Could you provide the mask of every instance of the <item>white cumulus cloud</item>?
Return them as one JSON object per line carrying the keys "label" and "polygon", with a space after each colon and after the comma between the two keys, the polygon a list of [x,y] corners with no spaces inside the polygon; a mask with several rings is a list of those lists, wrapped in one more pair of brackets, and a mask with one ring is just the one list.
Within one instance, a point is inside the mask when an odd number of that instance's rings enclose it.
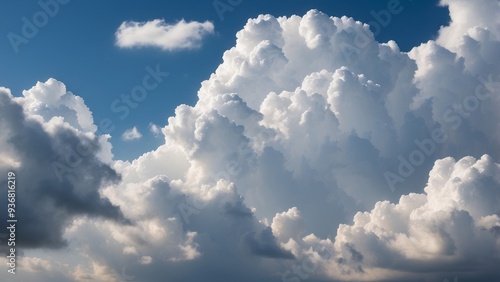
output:
{"label": "white cumulus cloud", "polygon": [[122,48],[143,47],[156,47],[166,51],[173,51],[183,49],[191,49],[201,46],[201,41],[205,36],[214,32],[214,24],[208,21],[202,22],[192,21],[188,22],[183,19],[175,23],[167,23],[162,19],[156,19],[150,21],[144,22],[126,21],[121,24],[115,33],[116,45]]}
{"label": "white cumulus cloud", "polygon": [[143,136],[142,135],[138,130],[136,126],[133,126],[135,127],[126,130],[122,135],[122,139],[125,141],[130,141],[139,139]]}

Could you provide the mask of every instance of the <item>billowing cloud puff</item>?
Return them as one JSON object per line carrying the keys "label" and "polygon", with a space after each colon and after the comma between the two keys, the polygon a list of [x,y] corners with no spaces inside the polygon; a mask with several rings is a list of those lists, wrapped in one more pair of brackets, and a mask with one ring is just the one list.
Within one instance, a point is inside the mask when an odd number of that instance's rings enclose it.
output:
{"label": "billowing cloud puff", "polygon": [[49,121],[52,117],[59,116],[64,117],[65,122],[69,123],[73,127],[85,132],[95,132],[97,128],[94,124],[92,114],[89,109],[85,104],[82,98],[66,91],[66,87],[63,83],[50,77],[45,83],[39,82],[31,89],[23,91],[23,97],[13,99],[22,104],[25,112],[29,115],[38,115],[42,117],[45,122]]}
{"label": "billowing cloud puff", "polygon": [[[499,44],[497,22],[500,8],[495,1],[479,1],[472,7],[463,0],[442,1],[450,7],[451,24],[441,29],[439,37],[403,53],[395,42],[377,43],[367,25],[347,17],[335,18],[312,9],[303,16],[279,17],[264,14],[249,20],[237,36],[236,45],[224,53],[222,63],[200,89],[196,106],[180,105],[161,131],[165,137],[165,144],[133,161],[113,161],[114,181],[100,181],[89,197],[100,203],[101,212],[119,207],[129,224],[106,220],[102,212],[96,217],[69,217],[61,236],[71,243],[67,251],[80,254],[78,263],[65,267],[39,260],[39,253],[28,254],[30,268],[45,273],[51,269],[74,280],[128,280],[157,281],[159,277],[182,281],[209,279],[215,281],[441,281],[459,276],[461,281],[498,280],[494,267],[499,261],[499,144],[500,70],[496,51]],[[50,93],[37,86],[34,100],[51,101],[48,113],[38,110],[33,102],[23,102],[23,109],[51,136],[61,128],[72,130],[82,141],[86,108],[61,101],[66,92],[60,85]],[[5,168],[23,163],[15,154],[7,157]],[[462,19],[469,10],[484,15],[486,19]],[[58,108],[80,113],[80,120],[72,113],[68,117]],[[51,254],[53,261],[64,260],[63,254]],[[77,171],[83,176],[92,169],[88,167]]]}
{"label": "billowing cloud puff", "polygon": [[122,48],[143,47],[150,46],[160,48],[166,51],[173,51],[181,49],[190,49],[198,47],[203,37],[214,32],[214,24],[208,21],[202,22],[192,21],[187,23],[184,19],[172,24],[168,24],[162,19],[156,19],[151,21],[143,22],[127,21],[122,23],[115,34],[116,40],[116,45]]}
{"label": "billowing cloud puff", "polygon": [[498,17],[498,2],[496,1],[481,0],[476,2],[472,2],[464,0],[459,1],[455,0],[441,0],[440,4],[449,8],[451,17],[451,21],[450,25],[442,27],[439,33],[439,37],[436,41],[441,45],[455,51],[458,46],[469,39],[463,35],[478,36],[477,32],[482,30],[483,35],[492,36],[493,40],[498,41],[500,38],[500,20]]}
{"label": "billowing cloud puff", "polygon": [[[92,117],[80,98],[66,92],[63,84],[54,80],[50,80],[45,83],[39,83],[32,90],[23,92],[25,98],[14,98],[7,89],[0,89],[0,128],[2,132],[0,143],[2,150],[2,161],[0,165],[0,172],[5,176],[9,170],[16,175],[17,186],[15,216],[23,219],[23,224],[19,224],[17,230],[17,246],[28,248],[56,248],[64,246],[67,242],[63,237],[64,230],[75,217],[101,217],[125,223],[126,220],[118,207],[100,195],[99,191],[102,185],[119,182],[120,177],[113,168],[101,161],[97,155],[101,149],[101,140],[88,131],[84,132],[82,128],[92,128],[88,122]],[[62,112],[67,113],[68,120],[54,116],[48,116]],[[2,213],[2,221],[6,222],[7,214]],[[7,188],[7,181],[3,180],[2,185]],[[7,198],[3,202],[7,207]]]}
{"label": "billowing cloud puff", "polygon": [[[386,201],[378,202],[372,211],[355,214],[353,225],[340,225],[335,241],[336,257],[331,260],[331,264],[339,264],[343,267],[350,266],[353,270],[363,268],[365,276],[375,269],[384,269],[396,276],[402,272],[415,272],[421,269],[427,269],[430,277],[439,278],[442,271],[459,273],[467,269],[483,274],[474,278],[484,281],[493,281],[492,274],[498,279],[497,265],[500,259],[500,239],[498,231],[500,227],[500,165],[493,162],[489,155],[484,155],[479,161],[471,157],[465,157],[458,161],[448,157],[437,161],[430,173],[428,183],[424,190],[424,194],[415,194],[403,195],[396,205]],[[358,260],[348,254],[354,250],[363,256],[363,260]]]}

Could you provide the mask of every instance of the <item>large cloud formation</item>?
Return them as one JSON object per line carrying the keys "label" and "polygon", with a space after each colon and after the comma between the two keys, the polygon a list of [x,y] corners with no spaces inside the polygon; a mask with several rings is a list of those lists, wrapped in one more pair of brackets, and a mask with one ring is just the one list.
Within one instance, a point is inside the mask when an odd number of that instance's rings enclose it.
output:
{"label": "large cloud formation", "polygon": [[[237,35],[236,45],[224,53],[223,62],[201,87],[196,106],[180,105],[163,130],[165,144],[131,162],[111,160],[107,136],[102,136],[88,163],[65,174],[59,188],[36,190],[54,203],[34,207],[64,214],[55,242],[70,242],[65,253],[54,251],[43,254],[27,250],[18,275],[23,278],[41,277],[47,281],[158,281],[159,277],[176,281],[438,281],[458,279],[462,281],[497,281],[500,277],[497,267],[500,262],[500,173],[499,157],[500,57],[500,7],[495,0],[474,1],[474,5],[464,0],[447,0],[441,2],[450,8],[451,23],[440,30],[438,38],[416,47],[407,53],[400,51],[396,42],[377,43],[367,25],[347,17],[335,18],[312,9],[303,16],[279,17],[262,15],[250,20]],[[79,97],[67,94],[60,82],[49,80],[24,93],[24,98],[13,98],[4,88],[1,105],[25,119],[24,126],[10,127],[1,141],[2,148],[17,148],[14,154],[5,153],[0,171],[13,167],[34,167],[25,173],[44,176],[50,173],[34,169],[48,159],[56,159],[64,145],[96,138],[90,112]],[[46,137],[46,159],[15,159],[29,154],[29,149],[8,140],[34,135]],[[93,185],[85,191],[77,185],[87,177],[92,177]],[[46,182],[41,176],[32,179],[35,188]],[[39,246],[52,246],[48,241]]]}
{"label": "large cloud formation", "polygon": [[[63,235],[64,229],[71,221],[74,216],[96,216],[126,222],[126,220],[118,207],[99,194],[99,190],[102,185],[119,182],[120,177],[110,165],[103,162],[98,155],[104,151],[101,145],[107,139],[97,137],[90,132],[95,129],[90,112],[84,104],[82,99],[65,90],[64,84],[50,78],[46,83],[39,83],[31,89],[23,93],[24,97],[14,98],[8,89],[0,88],[0,128],[3,134],[0,139],[1,155],[0,172],[5,176],[9,170],[19,175],[17,194],[16,216],[24,222],[17,227],[17,244],[21,247],[36,248],[40,247],[57,248],[66,245]],[[71,177],[62,178],[60,173],[71,170]],[[7,213],[2,213],[1,220],[6,223]],[[77,151],[84,153],[85,158],[75,153]],[[7,181],[2,181],[2,186],[7,188]],[[66,118],[60,118],[60,113]]]}

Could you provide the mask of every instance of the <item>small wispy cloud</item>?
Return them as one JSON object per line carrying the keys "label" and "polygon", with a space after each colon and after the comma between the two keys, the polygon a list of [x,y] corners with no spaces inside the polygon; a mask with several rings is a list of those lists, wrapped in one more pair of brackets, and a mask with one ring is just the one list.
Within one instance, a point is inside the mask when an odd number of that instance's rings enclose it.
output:
{"label": "small wispy cloud", "polygon": [[139,264],[144,265],[150,264],[154,261],[153,260],[151,256],[142,256],[139,261]]}
{"label": "small wispy cloud", "polygon": [[152,133],[156,136],[160,135],[161,132],[161,128],[157,125],[153,123],[150,123],[149,125],[149,129],[151,133]]}
{"label": "small wispy cloud", "polygon": [[138,130],[137,127],[134,126],[134,127],[125,131],[122,135],[122,139],[125,141],[130,141],[134,140],[139,139],[143,136],[142,135]]}
{"label": "small wispy cloud", "polygon": [[187,22],[183,19],[175,23],[171,24],[166,23],[164,19],[156,19],[154,20],[145,22],[125,21],[121,24],[115,34],[116,45],[122,48],[145,47],[157,47],[167,51],[171,51],[183,49],[192,49],[200,46],[203,37],[214,32],[214,27],[213,23],[208,21],[202,22],[193,21]]}

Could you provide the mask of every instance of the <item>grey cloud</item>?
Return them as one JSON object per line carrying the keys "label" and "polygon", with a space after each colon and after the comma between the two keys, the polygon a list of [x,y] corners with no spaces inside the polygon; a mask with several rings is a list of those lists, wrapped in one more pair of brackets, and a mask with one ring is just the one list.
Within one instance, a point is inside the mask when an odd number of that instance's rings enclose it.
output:
{"label": "grey cloud", "polygon": [[[9,94],[0,92],[0,127],[3,132],[5,140],[1,145],[2,151],[8,151],[20,163],[19,167],[0,166],[3,176],[9,171],[15,172],[17,181],[16,216],[19,220],[17,231],[17,239],[20,247],[31,248],[47,247],[52,248],[64,247],[66,243],[62,236],[65,228],[73,218],[82,216],[101,217],[121,222],[127,222],[118,207],[110,203],[108,199],[100,197],[99,190],[101,186],[119,181],[121,177],[108,165],[104,164],[95,157],[99,147],[91,147],[88,143],[95,144],[95,140],[89,139],[68,128],[59,127],[49,134],[38,121],[26,117],[21,105],[13,101]],[[80,146],[92,149],[88,157],[83,158],[77,169],[72,170],[60,181],[55,172],[52,163],[68,156],[67,148],[76,148]],[[8,216],[4,212],[2,219],[4,223]],[[6,187],[6,182],[2,180],[2,186]]]}

